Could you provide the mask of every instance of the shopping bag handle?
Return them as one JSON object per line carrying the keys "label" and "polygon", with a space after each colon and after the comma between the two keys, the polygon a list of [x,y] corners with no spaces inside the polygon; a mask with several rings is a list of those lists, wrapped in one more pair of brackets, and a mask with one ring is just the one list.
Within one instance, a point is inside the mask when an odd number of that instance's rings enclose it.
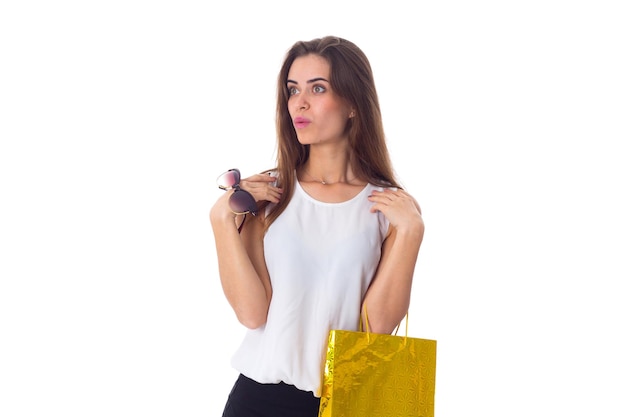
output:
{"label": "shopping bag handle", "polygon": [[[359,324],[359,331],[363,331],[363,322],[365,322],[365,325],[368,343],[369,343],[370,339],[369,319],[368,321],[366,304],[364,302],[363,307],[363,317],[361,317]],[[406,345],[408,334],[408,309],[404,319],[405,321],[405,329],[404,344]],[[401,322],[396,326],[396,327],[393,333],[394,336],[396,336],[398,332]]]}

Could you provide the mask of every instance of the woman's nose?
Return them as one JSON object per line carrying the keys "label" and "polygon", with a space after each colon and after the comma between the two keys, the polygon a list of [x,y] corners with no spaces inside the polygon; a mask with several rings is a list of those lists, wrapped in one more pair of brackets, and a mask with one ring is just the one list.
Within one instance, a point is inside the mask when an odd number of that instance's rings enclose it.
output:
{"label": "woman's nose", "polygon": [[305,110],[309,108],[309,105],[308,100],[306,96],[306,93],[301,93],[296,96],[295,101],[297,111],[298,110]]}

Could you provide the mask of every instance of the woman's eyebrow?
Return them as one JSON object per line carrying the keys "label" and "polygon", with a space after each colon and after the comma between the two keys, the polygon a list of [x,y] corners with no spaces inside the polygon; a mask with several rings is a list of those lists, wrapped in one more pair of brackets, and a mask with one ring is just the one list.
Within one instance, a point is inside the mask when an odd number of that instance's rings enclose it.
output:
{"label": "woman's eyebrow", "polygon": [[[318,81],[322,81],[329,82],[328,80],[322,77],[317,77],[307,81],[308,84],[313,83]],[[298,84],[296,81],[288,79],[287,82],[288,83]]]}

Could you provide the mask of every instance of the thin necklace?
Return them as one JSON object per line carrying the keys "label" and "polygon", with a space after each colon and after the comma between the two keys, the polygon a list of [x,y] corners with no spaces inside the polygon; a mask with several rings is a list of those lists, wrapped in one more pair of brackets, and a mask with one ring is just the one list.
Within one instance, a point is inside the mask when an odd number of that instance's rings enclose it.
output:
{"label": "thin necklace", "polygon": [[[343,182],[342,181],[330,182],[318,179],[309,173],[308,170],[304,169],[304,173],[314,181],[317,182],[321,183],[323,185],[331,185],[339,183]],[[345,181],[346,184],[352,184],[350,183],[356,179],[357,178],[353,178],[353,179]]]}

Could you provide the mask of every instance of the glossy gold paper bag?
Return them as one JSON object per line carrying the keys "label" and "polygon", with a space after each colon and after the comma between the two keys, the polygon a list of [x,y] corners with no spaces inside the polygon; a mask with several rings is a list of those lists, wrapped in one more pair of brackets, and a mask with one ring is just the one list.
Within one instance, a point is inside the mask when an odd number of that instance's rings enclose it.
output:
{"label": "glossy gold paper bag", "polygon": [[434,417],[434,403],[436,360],[436,341],[403,336],[393,335],[370,333],[368,328],[366,332],[335,330],[330,331],[320,404],[319,417]]}

